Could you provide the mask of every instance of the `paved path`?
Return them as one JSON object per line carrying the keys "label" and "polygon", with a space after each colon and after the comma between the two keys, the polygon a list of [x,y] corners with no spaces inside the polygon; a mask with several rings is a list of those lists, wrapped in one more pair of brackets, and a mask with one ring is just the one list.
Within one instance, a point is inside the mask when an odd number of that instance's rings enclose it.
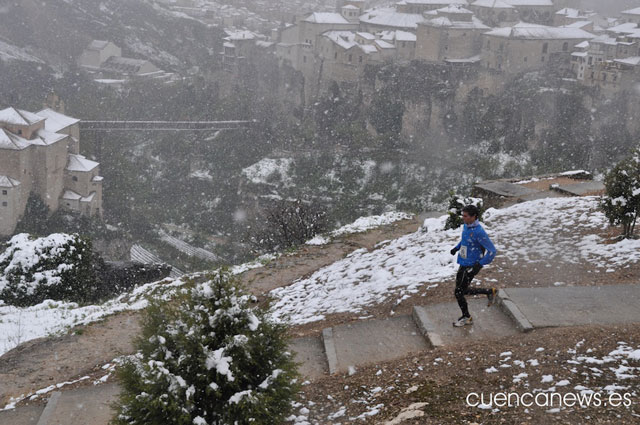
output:
{"label": "paved path", "polygon": [[[380,320],[360,321],[324,329],[322,336],[294,339],[289,346],[301,364],[301,371],[308,379],[316,379],[331,373],[346,373],[350,366],[358,367],[390,360],[439,346],[449,346],[468,343],[480,339],[499,338],[538,328],[598,324],[617,324],[640,323],[640,285],[610,285],[601,287],[508,288],[499,291],[497,305],[487,309],[485,297],[468,300],[475,325],[462,328],[453,328],[450,323],[460,314],[456,302],[416,307],[412,316],[398,316]],[[58,399],[54,398],[48,410],[42,405],[30,405],[6,412],[0,412],[0,425],[77,425],[106,425],[111,414],[107,404],[113,400],[118,390],[117,384],[111,383],[95,387],[89,386],[62,392]]]}

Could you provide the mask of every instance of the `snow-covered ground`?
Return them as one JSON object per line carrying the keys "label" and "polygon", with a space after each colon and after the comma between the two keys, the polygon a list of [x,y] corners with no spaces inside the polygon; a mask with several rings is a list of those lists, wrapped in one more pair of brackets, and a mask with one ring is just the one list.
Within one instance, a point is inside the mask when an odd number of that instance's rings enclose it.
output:
{"label": "snow-covered ground", "polygon": [[[74,326],[87,324],[100,320],[109,315],[122,311],[144,309],[148,304],[148,297],[153,296],[171,297],[175,290],[183,285],[186,280],[198,274],[192,274],[174,280],[170,279],[141,286],[130,292],[99,305],[80,306],[74,303],[47,300],[37,305],[23,308],[4,305],[0,299],[0,356],[20,344],[33,339],[63,332]],[[366,230],[376,224],[386,224],[407,217],[404,213],[388,213],[384,215],[359,219],[355,222],[336,230],[342,234],[359,232]],[[235,266],[231,270],[231,274],[239,274],[253,268],[263,267],[263,263],[274,259],[274,255],[267,255],[259,258],[254,261]],[[137,259],[146,262],[156,263],[161,262],[158,257],[141,247],[136,245],[131,250],[132,259]]]}
{"label": "snow-covered ground", "polygon": [[[389,242],[370,252],[365,249],[357,250],[344,259],[319,270],[306,279],[299,280],[289,286],[276,289],[270,293],[274,299],[273,314],[276,319],[296,324],[302,324],[322,320],[328,314],[349,312],[362,313],[368,307],[392,299],[400,300],[425,288],[437,286],[439,282],[453,279],[457,266],[449,251],[459,240],[460,230],[443,230],[446,216],[427,220],[423,223],[425,229]],[[606,243],[593,232],[607,227],[607,219],[598,209],[599,198],[595,197],[577,198],[550,198],[518,204],[508,208],[487,210],[484,217],[484,226],[498,249],[498,258],[503,257],[512,265],[531,263],[544,267],[559,263],[574,263],[585,261],[604,271],[627,266],[640,260],[640,240],[626,240],[616,243]]]}
{"label": "snow-covered ground", "polygon": [[278,181],[271,182],[271,184],[280,183],[287,185],[290,181],[289,170],[294,160],[290,158],[281,158],[275,159],[269,158],[265,158],[250,166],[243,169],[242,173],[247,179],[256,184],[270,184],[269,179],[276,172],[279,176]]}

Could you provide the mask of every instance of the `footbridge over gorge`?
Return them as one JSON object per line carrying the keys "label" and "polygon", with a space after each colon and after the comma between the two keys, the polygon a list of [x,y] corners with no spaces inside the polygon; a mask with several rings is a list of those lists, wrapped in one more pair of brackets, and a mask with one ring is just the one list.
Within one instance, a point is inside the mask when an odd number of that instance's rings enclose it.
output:
{"label": "footbridge over gorge", "polygon": [[112,120],[84,120],[80,122],[80,131],[84,133],[91,132],[137,131],[187,131],[191,132],[196,131],[219,131],[236,130],[248,128],[256,123],[256,120],[238,120],[216,121],[134,121]]}

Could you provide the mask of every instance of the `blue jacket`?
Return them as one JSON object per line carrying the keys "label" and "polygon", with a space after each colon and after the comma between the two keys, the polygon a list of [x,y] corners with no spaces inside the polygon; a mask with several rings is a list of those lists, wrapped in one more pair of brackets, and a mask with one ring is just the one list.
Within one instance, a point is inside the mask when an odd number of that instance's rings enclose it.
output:
{"label": "blue jacket", "polygon": [[457,259],[457,263],[463,266],[472,266],[479,263],[482,267],[492,262],[497,252],[495,247],[485,231],[477,219],[473,224],[469,225],[464,224],[463,228],[461,241],[455,246],[459,251]]}

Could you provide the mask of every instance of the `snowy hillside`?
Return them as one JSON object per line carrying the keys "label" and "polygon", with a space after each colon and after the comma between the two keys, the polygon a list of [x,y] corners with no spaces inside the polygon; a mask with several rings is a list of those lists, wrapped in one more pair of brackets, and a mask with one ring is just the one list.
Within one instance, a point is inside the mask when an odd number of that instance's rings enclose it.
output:
{"label": "snowy hillside", "polygon": [[[322,320],[328,314],[344,312],[363,313],[368,308],[389,300],[399,301],[414,293],[453,281],[457,266],[449,251],[457,242],[461,230],[443,230],[446,216],[426,220],[422,229],[401,238],[380,243],[371,252],[364,249],[354,251],[347,257],[317,271],[307,278],[270,292],[274,300],[273,315],[276,320],[288,320],[294,325]],[[485,214],[484,225],[498,249],[498,255],[493,264],[488,267],[500,275],[501,264],[518,265],[530,264],[540,268],[583,262],[591,263],[594,273],[607,273],[640,261],[640,240],[625,240],[615,243],[608,243],[595,233],[607,227],[607,220],[598,209],[598,197],[544,199],[520,204],[504,209],[490,209]],[[36,338],[64,331],[70,327],[93,322],[120,311],[146,308],[148,295],[171,297],[174,290],[184,284],[184,278],[149,284],[100,305],[82,306],[72,303],[46,301],[34,307],[20,308],[0,304],[0,355],[21,343]],[[315,238],[313,244],[328,243],[333,236],[362,231],[374,225],[385,224],[408,217],[399,213],[390,213],[383,216],[363,218],[324,237]],[[237,266],[231,271],[236,274],[262,266],[260,259],[254,262]],[[487,277],[479,276],[478,283]],[[508,282],[509,287],[518,282]]]}
{"label": "snowy hillside", "polygon": [[[446,217],[427,219],[424,224],[425,230],[389,242],[370,252],[364,249],[355,251],[346,258],[319,270],[308,278],[270,292],[274,299],[273,313],[276,318],[294,324],[302,324],[322,320],[328,314],[351,312],[356,313],[364,312],[366,308],[394,299],[398,302],[422,289],[435,287],[446,281],[453,282],[457,266],[449,251],[459,240],[460,230],[443,230]],[[528,263],[543,268],[583,261],[593,265],[595,273],[613,271],[617,268],[626,267],[640,260],[640,240],[626,240],[613,244],[605,244],[603,239],[593,232],[607,228],[608,223],[603,213],[597,210],[599,197],[553,198],[527,202],[503,209],[490,209],[484,215],[484,226],[498,249],[498,255],[493,266],[499,273],[502,260],[513,266]],[[482,273],[476,281],[483,282]],[[509,287],[517,282],[508,282]]]}

